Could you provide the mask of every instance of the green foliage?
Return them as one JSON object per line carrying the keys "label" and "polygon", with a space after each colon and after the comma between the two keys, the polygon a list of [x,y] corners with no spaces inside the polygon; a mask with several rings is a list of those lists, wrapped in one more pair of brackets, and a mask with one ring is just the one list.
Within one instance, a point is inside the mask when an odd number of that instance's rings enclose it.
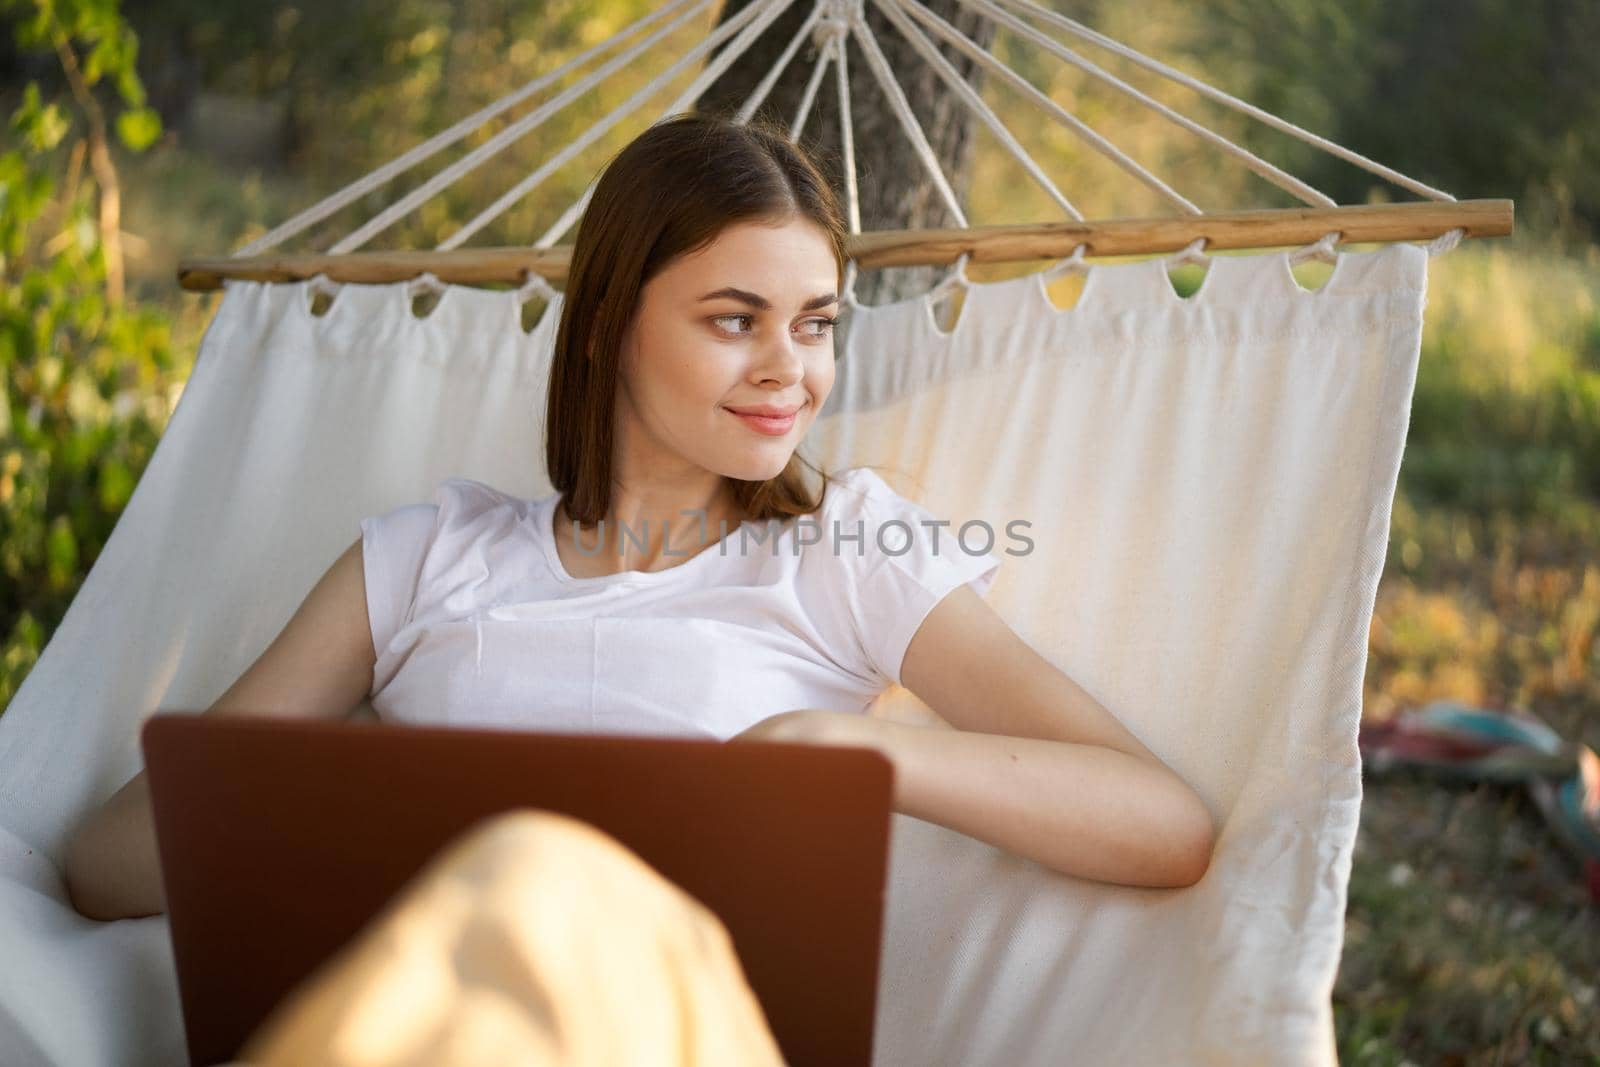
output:
{"label": "green foliage", "polygon": [[153,110],[146,107],[124,112],[118,116],[116,126],[119,137],[128,148],[134,151],[141,151],[153,144],[161,133],[161,125],[159,115]]}
{"label": "green foliage", "polygon": [[145,101],[145,91],[135,69],[139,43],[134,32],[121,16],[117,0],[0,0],[0,10],[15,15],[13,38],[17,46],[25,50],[55,51],[68,41],[81,45],[85,51],[80,61],[85,82],[91,87],[107,75],[111,78],[123,102],[131,108],[141,108]]}
{"label": "green foliage", "polygon": [[[1592,43],[1600,33],[1600,6],[1588,0],[1358,0],[1335,4],[1293,0],[1213,0],[1185,54],[1203,57],[1207,78],[1257,106],[1428,184],[1463,197],[1514,197],[1519,228],[1531,222],[1571,249],[1600,239],[1600,141],[1591,132],[1600,126],[1600,65],[1592,61]],[[1343,203],[1411,199],[1415,195],[1262,124],[1249,126],[1244,144]]]}
{"label": "green foliage", "polygon": [[[187,132],[195,141],[226,121],[210,109],[255,103],[278,118],[283,134],[283,176],[309,188],[292,206],[300,208],[391,160],[482,107],[556,68],[659,6],[651,0],[525,4],[502,0],[454,3],[447,0],[363,0],[334,4],[263,5],[209,0],[164,0],[160,4],[128,0],[128,17],[138,26],[152,71],[188,77],[191,91],[179,104],[196,120]],[[658,72],[663,55],[678,55],[703,37],[712,19],[694,17],[648,52],[652,62],[631,63],[455,183],[381,235],[375,246],[425,248],[437,244],[546,160],[553,146],[566,145]],[[666,104],[667,94],[659,94],[488,227],[474,244],[528,244],[583,192],[596,169]],[[448,161],[478,147],[508,124],[504,116],[290,241],[284,248],[323,248],[352,231]],[[570,75],[533,99],[546,100],[576,80]],[[219,235],[225,247],[258,232]],[[507,113],[520,119],[531,108],[523,104]],[[588,62],[586,72],[613,56],[614,52]]]}
{"label": "green foliage", "polygon": [[[46,100],[39,84],[29,83],[9,121],[11,147],[0,153],[0,379],[4,384],[4,405],[0,409],[0,703],[9,703],[106,542],[165,427],[180,371],[164,311],[119,303],[108,294],[106,253],[97,213],[98,185],[82,162],[89,134],[75,99]],[[148,107],[134,67],[137,42],[112,3],[8,0],[17,45],[56,53],[71,48],[86,86],[110,80],[125,107],[114,119],[124,146],[135,152],[151,144],[160,133],[160,120]]]}
{"label": "green foliage", "polygon": [[1600,295],[1592,263],[1547,252],[1543,256],[1470,242],[1433,262],[1423,347],[1400,482],[1421,506],[1448,506],[1483,518],[1500,511],[1531,519],[1561,520],[1574,499],[1600,500]]}

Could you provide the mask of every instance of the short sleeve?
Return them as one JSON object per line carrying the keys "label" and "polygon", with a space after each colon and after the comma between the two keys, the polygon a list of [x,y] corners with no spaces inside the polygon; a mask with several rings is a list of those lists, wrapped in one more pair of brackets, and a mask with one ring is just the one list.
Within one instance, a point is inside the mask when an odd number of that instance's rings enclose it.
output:
{"label": "short sleeve", "polygon": [[907,647],[927,616],[944,597],[961,585],[969,585],[981,596],[986,594],[996,579],[1001,560],[992,550],[993,537],[988,527],[968,529],[965,537],[958,536],[963,523],[940,518],[923,506],[896,493],[874,470],[858,467],[835,476],[844,490],[833,508],[826,509],[830,526],[822,534],[843,583],[842,593],[860,649],[874,673],[889,683],[901,685],[901,668]]}
{"label": "short sleeve", "polygon": [[406,622],[415,599],[421,566],[434,532],[439,505],[433,503],[418,503],[400,507],[383,514],[363,518],[360,523],[367,606],[374,647],[380,660],[390,642]]}

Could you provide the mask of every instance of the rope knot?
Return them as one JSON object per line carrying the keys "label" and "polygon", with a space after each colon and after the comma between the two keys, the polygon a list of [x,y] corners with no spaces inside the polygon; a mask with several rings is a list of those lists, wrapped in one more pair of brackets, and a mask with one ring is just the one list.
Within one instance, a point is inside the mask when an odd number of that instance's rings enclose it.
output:
{"label": "rope knot", "polygon": [[849,34],[851,23],[862,16],[862,0],[819,0],[818,9],[821,15],[813,29],[811,39],[814,46],[820,49],[827,47],[834,40],[843,41]]}
{"label": "rope knot", "polygon": [[819,49],[826,49],[833,40],[844,40],[849,34],[849,23],[832,16],[824,16],[818,20],[813,29],[811,39],[813,46]]}

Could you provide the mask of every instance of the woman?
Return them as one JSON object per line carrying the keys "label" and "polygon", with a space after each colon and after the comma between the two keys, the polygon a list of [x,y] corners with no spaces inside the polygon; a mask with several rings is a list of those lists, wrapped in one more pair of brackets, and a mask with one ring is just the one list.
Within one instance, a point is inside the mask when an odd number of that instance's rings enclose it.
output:
{"label": "woman", "polygon": [[[834,385],[833,327],[847,257],[838,206],[814,165],[778,131],[709,117],[675,116],[648,128],[607,166],[577,235],[550,379],[545,460],[555,493],[524,501],[467,478],[446,479],[432,501],[369,518],[261,657],[211,706],[210,713],[345,717],[367,697],[384,719],[599,732],[649,732],[876,747],[895,765],[894,806],[1075,876],[1134,885],[1187,887],[1206,872],[1214,833],[1204,801],[1100,704],[1024,642],[982,599],[999,560],[962,553],[950,533],[929,537],[932,516],[864,467],[825,480],[820,498],[805,486],[797,449]],[[148,792],[142,771],[81,825],[68,846],[65,871],[75,907],[98,919],[164,911]],[[895,722],[862,713],[880,691],[902,683],[954,729]]]}

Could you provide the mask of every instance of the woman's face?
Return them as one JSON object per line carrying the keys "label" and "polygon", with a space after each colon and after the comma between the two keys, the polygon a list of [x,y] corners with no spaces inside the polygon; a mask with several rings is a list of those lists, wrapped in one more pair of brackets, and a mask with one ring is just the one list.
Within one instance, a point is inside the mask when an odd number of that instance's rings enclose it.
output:
{"label": "woman's face", "polygon": [[[837,265],[826,233],[807,220],[797,219],[778,225],[745,222],[727,227],[709,246],[678,259],[646,283],[624,343],[617,402],[618,443],[625,451],[625,470],[689,465],[739,480],[766,480],[781,473],[827,399],[835,374],[833,327],[829,321],[837,312]],[[793,415],[760,421],[741,417],[732,409],[768,408]]]}

